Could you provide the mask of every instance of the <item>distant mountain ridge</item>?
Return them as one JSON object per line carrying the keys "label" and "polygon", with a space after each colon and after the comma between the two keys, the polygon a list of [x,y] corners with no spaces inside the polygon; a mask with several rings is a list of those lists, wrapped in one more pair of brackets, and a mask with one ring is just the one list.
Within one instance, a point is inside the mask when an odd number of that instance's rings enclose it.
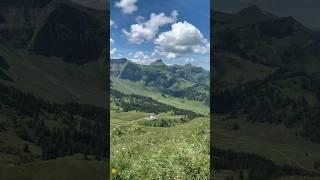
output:
{"label": "distant mountain ridge", "polygon": [[[311,73],[317,70],[315,67],[309,65],[317,60],[320,54],[315,50],[319,47],[320,38],[320,34],[305,27],[292,17],[279,17],[263,11],[257,7],[253,6],[234,14],[215,11],[213,13],[213,38],[216,40],[213,46],[216,50],[217,55],[220,54],[226,54],[235,55],[248,61],[255,63],[261,63],[271,67],[280,67],[293,69]],[[315,64],[319,69],[319,60]]]}
{"label": "distant mountain ridge", "polygon": [[166,66],[166,64],[160,59],[159,59],[155,61],[150,64],[150,66]]}
{"label": "distant mountain ridge", "polygon": [[215,80],[213,85],[213,106],[214,112],[224,114],[245,114],[250,122],[258,122],[281,123],[288,127],[302,127],[300,135],[313,141],[320,142],[320,133],[314,129],[320,128],[318,124],[311,125],[315,119],[319,117],[320,98],[319,94],[320,90],[319,84],[320,60],[320,32],[312,30],[304,26],[292,17],[278,17],[253,6],[244,9],[237,13],[226,13],[213,11],[212,36],[215,40],[213,46],[214,64],[211,68],[214,73]]}
{"label": "distant mountain ridge", "polygon": [[[159,90],[165,94],[172,95],[178,97],[184,97],[190,99],[198,100],[208,102],[209,96],[209,85],[210,73],[201,67],[197,67],[190,64],[182,65],[167,65],[160,59],[153,62],[148,65],[143,65],[135,63],[125,58],[120,59],[110,59],[111,71],[111,75],[118,78],[127,80],[135,82],[141,82],[145,86],[150,88],[154,88]],[[194,96],[196,92],[198,96]]]}

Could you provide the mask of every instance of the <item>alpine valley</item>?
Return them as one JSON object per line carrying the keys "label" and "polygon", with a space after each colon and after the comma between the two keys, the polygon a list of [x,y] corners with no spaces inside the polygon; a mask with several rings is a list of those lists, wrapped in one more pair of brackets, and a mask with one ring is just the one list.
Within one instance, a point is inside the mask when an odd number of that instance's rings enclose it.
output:
{"label": "alpine valley", "polygon": [[304,26],[292,17],[279,17],[261,9],[256,6],[252,6],[235,13],[226,13],[211,9],[212,36],[214,40],[213,46],[214,64],[211,68],[214,74],[212,100],[213,115],[212,120],[214,146],[212,150],[214,154],[214,176],[218,179],[299,179],[319,179],[320,146],[319,95],[320,89],[319,85],[320,55],[320,33]]}
{"label": "alpine valley", "polygon": [[210,147],[209,139],[210,135],[209,108],[209,90],[210,72],[200,67],[196,67],[190,64],[182,65],[166,65],[163,61],[159,59],[148,65],[138,64],[124,58],[122,59],[114,59],[110,60],[111,72],[111,166],[113,170],[112,179],[152,179],[155,177],[162,179],[209,179],[209,174]]}
{"label": "alpine valley", "polygon": [[72,179],[84,180],[91,179],[105,179],[107,173],[106,168],[106,159],[107,115],[106,100],[107,64],[105,58],[105,42],[103,38],[107,27],[106,16],[107,11],[91,9],[69,1],[51,0],[1,0],[0,5],[0,153],[0,179],[32,179],[36,180],[51,179],[67,180]]}

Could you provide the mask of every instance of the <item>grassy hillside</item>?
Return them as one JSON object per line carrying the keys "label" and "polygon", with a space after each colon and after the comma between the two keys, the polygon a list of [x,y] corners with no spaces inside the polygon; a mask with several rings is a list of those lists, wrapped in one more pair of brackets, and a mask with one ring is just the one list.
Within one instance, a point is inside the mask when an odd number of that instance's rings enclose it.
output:
{"label": "grassy hillside", "polygon": [[106,66],[104,60],[95,61],[89,62],[83,65],[72,64],[68,64],[59,58],[53,57],[48,58],[43,56],[37,55],[21,50],[13,50],[0,45],[0,55],[10,67],[5,73],[13,80],[12,82],[2,81],[8,85],[13,86],[26,92],[32,93],[42,98],[55,102],[66,102],[75,101],[87,104],[92,104],[103,107],[105,106],[105,90],[106,86],[105,82],[106,72]]}
{"label": "grassy hillside", "polygon": [[[280,165],[289,164],[305,169],[314,170],[314,163],[320,160],[319,149],[320,151],[320,144],[311,142],[297,135],[299,128],[290,129],[286,128],[281,125],[270,124],[266,123],[257,123],[253,124],[246,121],[244,117],[240,117],[233,119],[223,120],[223,117],[216,115],[213,123],[214,131],[212,132],[214,137],[216,146],[226,149],[233,149],[239,152],[244,152],[255,153],[268,158]],[[233,128],[236,124],[240,128],[238,129]]]}
{"label": "grassy hillside", "polygon": [[204,104],[200,102],[182,99],[174,97],[167,95],[162,95],[164,94],[158,91],[158,90],[147,88],[141,83],[139,82],[134,82],[113,77],[111,79],[113,88],[124,93],[129,94],[136,94],[138,95],[150,97],[162,103],[170,105],[179,108],[193,111],[204,115],[208,115],[209,113],[209,107]]}
{"label": "grassy hillside", "polygon": [[126,127],[122,127],[126,135],[119,135],[113,134],[112,137],[111,148],[112,152],[111,157],[111,167],[115,171],[112,175],[112,179],[152,179],[156,177],[158,178],[171,179],[184,179],[188,178],[197,179],[209,179],[209,122],[208,118],[198,118],[186,124],[168,128],[154,128],[142,127],[136,124],[129,125]]}
{"label": "grassy hillside", "polygon": [[128,124],[128,123],[132,123],[143,119],[149,116],[149,113],[139,112],[133,111],[127,112],[111,111],[110,114],[112,120],[111,121],[111,129],[115,129],[113,128],[117,127]]}
{"label": "grassy hillside", "polygon": [[[298,130],[285,128],[281,125],[273,125],[266,123],[262,124],[258,123],[253,124],[244,120],[241,117],[234,119],[223,120],[225,119],[217,114],[213,123],[213,139],[215,139],[215,146],[224,149],[232,150],[239,153],[252,153],[271,160],[278,166],[289,165],[316,174],[314,175],[305,175],[303,179],[316,179],[320,178],[318,169],[315,165],[320,161],[319,151],[320,145],[309,141],[297,135]],[[214,177],[218,179],[223,179],[233,177],[238,180],[240,171],[246,174],[246,168],[237,168],[230,170],[230,168],[214,170],[215,175]],[[301,179],[303,176],[293,175],[281,175],[285,177],[275,179]],[[259,172],[258,166],[253,166],[253,171]],[[243,159],[243,162],[249,163],[251,161]]]}
{"label": "grassy hillside", "polygon": [[[64,180],[77,179],[81,180],[96,179],[105,179],[106,173],[105,162],[101,162],[84,160],[82,155],[76,155],[75,156],[55,159],[56,160],[51,160],[35,162],[19,165],[10,164],[6,164],[0,163],[0,179],[13,180],[28,180],[26,179],[43,180],[43,178],[49,180],[54,180],[59,179]],[[72,174],[69,172],[78,172]]]}
{"label": "grassy hillside", "polygon": [[220,54],[216,55],[216,58],[220,60],[215,62],[215,67],[216,73],[214,77],[216,78],[217,83],[219,83],[219,86],[226,87],[237,85],[252,81],[259,80],[263,80],[274,72],[274,68],[266,66],[262,64],[256,63],[251,62],[234,55],[231,54],[233,53],[227,53],[225,54]]}
{"label": "grassy hillside", "polygon": [[[208,116],[209,111],[209,107],[200,102],[192,101],[165,95],[155,88],[147,87],[141,82],[135,82],[114,77],[112,77],[111,106],[111,169],[112,179],[138,179],[209,179],[209,164],[210,157],[209,146],[210,124]],[[150,120],[149,115],[154,112],[157,120]]]}

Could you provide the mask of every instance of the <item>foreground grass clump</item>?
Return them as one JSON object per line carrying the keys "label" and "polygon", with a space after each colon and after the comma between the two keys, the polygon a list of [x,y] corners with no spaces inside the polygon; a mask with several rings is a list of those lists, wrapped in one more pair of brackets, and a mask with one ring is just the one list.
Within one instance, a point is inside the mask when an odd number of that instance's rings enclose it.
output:
{"label": "foreground grass clump", "polygon": [[[125,135],[118,136],[117,134],[112,134],[111,145],[112,152],[111,157],[112,179],[129,179],[133,180],[150,179],[209,179],[209,122],[208,118],[197,118],[189,123],[169,128],[160,128],[142,127],[144,131],[126,131]],[[139,125],[130,125],[135,127],[136,130]]]}

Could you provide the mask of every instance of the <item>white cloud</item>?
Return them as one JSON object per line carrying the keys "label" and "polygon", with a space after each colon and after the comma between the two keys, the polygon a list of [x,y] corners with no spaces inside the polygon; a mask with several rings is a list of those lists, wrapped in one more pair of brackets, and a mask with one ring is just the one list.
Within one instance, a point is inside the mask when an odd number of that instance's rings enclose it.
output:
{"label": "white cloud", "polygon": [[116,24],[116,22],[114,20],[110,19],[110,28],[116,28],[117,30],[118,26]]}
{"label": "white cloud", "polygon": [[115,4],[115,8],[116,7],[120,8],[123,13],[127,14],[131,14],[135,11],[139,9],[138,8],[135,3],[138,1],[136,0],[119,0],[121,1],[117,1]]}
{"label": "white cloud", "polygon": [[149,59],[149,55],[144,54],[144,52],[140,51],[136,52],[133,54],[133,56],[135,59],[140,59],[145,60]]}
{"label": "white cloud", "polygon": [[175,9],[171,14],[171,16],[166,16],[165,13],[161,13],[157,14],[152,13],[149,20],[145,21],[144,21],[143,17],[137,17],[137,24],[135,24],[131,25],[130,30],[129,32],[123,28],[122,32],[127,36],[129,42],[139,44],[147,40],[152,40],[157,34],[160,27],[169,24],[175,23],[177,20],[178,13]]}
{"label": "white cloud", "polygon": [[142,16],[138,16],[137,15],[136,20],[137,23],[141,23],[146,19]]}
{"label": "white cloud", "polygon": [[155,51],[161,55],[169,59],[174,58],[180,57],[190,53],[195,53],[204,54],[208,53],[210,49],[210,45],[207,39],[205,39],[202,33],[195,26],[185,21],[184,22],[180,22],[173,24],[170,31],[164,32],[159,35],[154,41],[155,45],[156,43]]}
{"label": "white cloud", "polygon": [[153,56],[151,53],[151,55],[141,51],[136,52],[132,53],[132,52],[128,54],[128,58],[133,61],[140,64],[150,64],[150,63],[155,61],[155,60],[160,58]]}
{"label": "white cloud", "polygon": [[112,44],[116,41],[115,40],[114,41],[111,37],[109,43],[110,41],[110,54],[111,56],[115,55],[115,54],[117,50],[117,48],[111,48]]}
{"label": "white cloud", "polygon": [[185,61],[185,63],[190,63],[194,62],[194,58],[186,58]]}
{"label": "white cloud", "polygon": [[116,48],[112,48],[110,51],[110,55],[114,55],[117,50]]}

